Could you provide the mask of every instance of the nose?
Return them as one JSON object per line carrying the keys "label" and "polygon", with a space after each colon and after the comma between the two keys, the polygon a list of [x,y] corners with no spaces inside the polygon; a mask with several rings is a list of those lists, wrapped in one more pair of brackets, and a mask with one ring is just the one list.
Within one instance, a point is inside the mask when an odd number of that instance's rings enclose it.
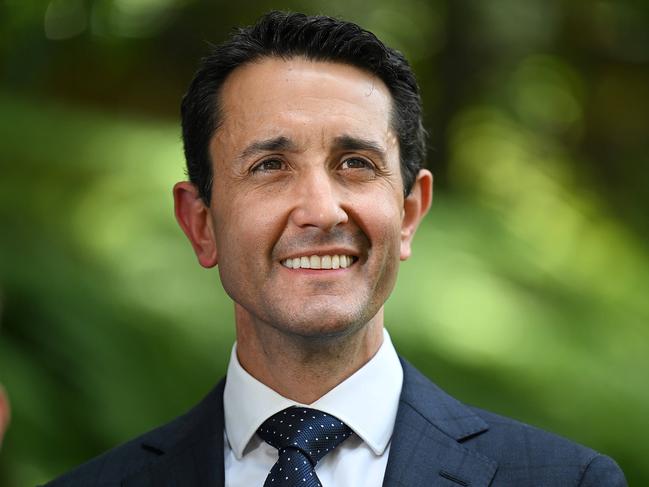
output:
{"label": "nose", "polygon": [[298,180],[299,189],[294,193],[297,199],[291,215],[292,222],[301,227],[317,227],[324,231],[331,231],[335,226],[348,222],[348,216],[343,207],[342,195],[332,178],[325,169],[310,171]]}

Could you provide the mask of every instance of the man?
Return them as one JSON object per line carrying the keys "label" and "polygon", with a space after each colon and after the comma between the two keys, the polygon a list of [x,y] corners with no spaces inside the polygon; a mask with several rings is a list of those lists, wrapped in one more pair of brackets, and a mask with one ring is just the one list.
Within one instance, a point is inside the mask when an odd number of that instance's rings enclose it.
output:
{"label": "man", "polygon": [[0,448],[2,445],[4,435],[9,425],[10,419],[10,406],[8,397],[4,389],[0,383]]}
{"label": "man", "polygon": [[539,430],[462,404],[444,393],[398,357],[383,326],[383,306],[395,283],[399,261],[409,258],[412,238],[432,199],[432,174],[421,167],[425,151],[418,86],[405,58],[356,25],[329,18],[272,12],[213,50],[198,70],[182,104],[183,136],[190,180],[174,186],[176,216],[203,267],[218,266],[221,282],[235,304],[236,340],[226,378],[199,405],[173,422],[105,454],[50,485],[155,486],[435,486],[565,486],[625,485],[624,477],[612,459]]}

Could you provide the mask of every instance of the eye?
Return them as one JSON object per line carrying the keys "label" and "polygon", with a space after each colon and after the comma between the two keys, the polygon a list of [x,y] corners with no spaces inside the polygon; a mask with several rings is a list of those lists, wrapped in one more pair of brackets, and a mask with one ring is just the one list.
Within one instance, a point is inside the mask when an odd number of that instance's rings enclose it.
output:
{"label": "eye", "polygon": [[271,158],[263,160],[251,168],[251,172],[265,172],[276,171],[281,170],[285,168],[285,163],[281,159],[275,158]]}
{"label": "eye", "polygon": [[368,160],[363,158],[357,157],[351,157],[344,160],[341,165],[341,169],[374,169],[374,164]]}

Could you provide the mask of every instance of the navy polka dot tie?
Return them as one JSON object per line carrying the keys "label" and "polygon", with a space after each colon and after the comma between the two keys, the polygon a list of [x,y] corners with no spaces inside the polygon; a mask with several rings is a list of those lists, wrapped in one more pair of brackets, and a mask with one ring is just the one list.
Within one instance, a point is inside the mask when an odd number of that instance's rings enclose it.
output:
{"label": "navy polka dot tie", "polygon": [[290,407],[272,416],[262,424],[257,433],[260,437],[272,446],[278,449],[279,458],[272,468],[265,482],[263,487],[323,487],[314,470],[318,461],[352,434],[351,429],[335,417],[314,409],[299,407]]}

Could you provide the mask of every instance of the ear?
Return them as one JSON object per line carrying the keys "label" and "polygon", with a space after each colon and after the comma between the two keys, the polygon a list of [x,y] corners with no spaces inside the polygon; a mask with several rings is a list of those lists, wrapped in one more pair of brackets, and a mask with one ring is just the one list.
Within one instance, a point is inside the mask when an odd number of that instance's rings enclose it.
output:
{"label": "ear", "polygon": [[203,201],[196,186],[190,182],[184,181],[175,184],[173,191],[176,219],[190,242],[201,266],[208,268],[214,267],[218,263],[216,243],[210,211]]}
{"label": "ear", "polygon": [[411,243],[418,226],[422,219],[428,211],[432,202],[433,173],[423,168],[419,172],[409,195],[404,200],[404,214],[402,220],[400,255],[400,259],[403,261],[409,258],[411,254]]}

